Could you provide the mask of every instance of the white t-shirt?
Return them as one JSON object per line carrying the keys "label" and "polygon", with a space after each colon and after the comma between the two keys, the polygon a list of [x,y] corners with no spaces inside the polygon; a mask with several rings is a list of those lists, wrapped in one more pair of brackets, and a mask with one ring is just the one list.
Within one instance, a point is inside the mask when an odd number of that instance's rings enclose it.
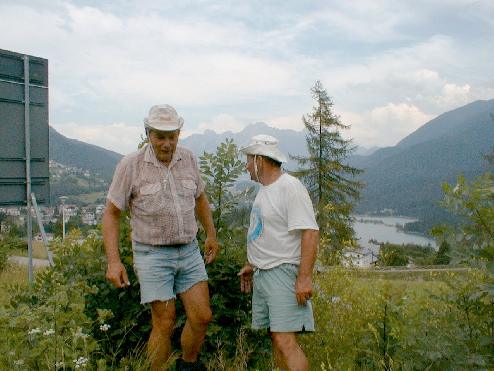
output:
{"label": "white t-shirt", "polygon": [[260,269],[269,269],[284,263],[300,264],[301,250],[301,230],[307,229],[318,230],[313,208],[308,192],[301,182],[296,178],[288,174],[282,174],[274,183],[261,187],[253,204],[250,219],[250,224],[247,237],[247,250],[248,260],[250,264]]}

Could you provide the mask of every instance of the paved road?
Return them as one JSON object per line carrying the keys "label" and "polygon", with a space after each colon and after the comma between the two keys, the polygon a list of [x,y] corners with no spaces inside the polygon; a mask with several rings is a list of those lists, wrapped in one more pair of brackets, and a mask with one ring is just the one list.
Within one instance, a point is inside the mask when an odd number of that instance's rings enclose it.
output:
{"label": "paved road", "polygon": [[[8,261],[16,264],[23,265],[28,265],[28,257],[14,256],[9,256]],[[45,259],[39,259],[33,258],[33,266],[36,267],[45,267],[49,266],[49,261]]]}

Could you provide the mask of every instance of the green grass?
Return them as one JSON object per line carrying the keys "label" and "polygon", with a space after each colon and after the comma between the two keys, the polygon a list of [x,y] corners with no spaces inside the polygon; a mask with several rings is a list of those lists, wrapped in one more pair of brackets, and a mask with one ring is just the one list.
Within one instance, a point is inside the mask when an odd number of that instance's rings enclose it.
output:
{"label": "green grass", "polygon": [[96,192],[85,194],[78,195],[74,196],[71,196],[71,199],[74,199],[87,204],[93,204],[99,200],[104,200],[106,196],[106,192],[101,191],[103,192]]}
{"label": "green grass", "polygon": [[[45,248],[43,242],[39,241],[33,241],[32,248],[33,246],[33,258],[40,259],[47,259],[46,249]],[[27,248],[25,249],[20,250],[18,249],[9,251],[9,255],[14,256],[22,256],[27,257],[28,253]]]}
{"label": "green grass", "polygon": [[[430,367],[434,369],[476,369],[484,362],[491,366],[490,350],[478,340],[484,336],[489,336],[492,316],[489,302],[485,303],[480,299],[474,299],[479,285],[486,280],[485,272],[475,270],[459,271],[448,270],[389,272],[379,272],[361,269],[349,270],[339,268],[318,274],[315,279],[314,309],[317,331],[302,338],[302,343],[313,366],[325,365],[326,369],[424,369]],[[476,354],[474,361],[471,354]]]}
{"label": "green grass", "polygon": [[388,270],[382,271],[377,270],[357,269],[353,271],[353,274],[360,279],[376,280],[419,281],[448,281],[456,278],[468,276],[470,270],[466,268],[454,268],[452,269],[444,268],[442,269],[420,269],[408,270],[404,269],[399,271]]}
{"label": "green grass", "polygon": [[[28,279],[28,271],[27,266],[20,265],[14,264],[9,264],[0,274],[0,307],[5,306],[8,302],[9,297],[8,292],[8,287],[16,284],[27,287],[29,286]],[[35,272],[36,275],[36,269]]]}

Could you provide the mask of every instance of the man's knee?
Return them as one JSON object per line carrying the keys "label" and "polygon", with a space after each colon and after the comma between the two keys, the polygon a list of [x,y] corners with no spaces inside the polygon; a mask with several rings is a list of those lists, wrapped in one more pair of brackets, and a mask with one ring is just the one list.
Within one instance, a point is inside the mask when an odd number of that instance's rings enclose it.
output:
{"label": "man's knee", "polygon": [[291,333],[270,333],[271,338],[274,346],[280,351],[285,354],[286,353],[292,352],[294,348],[298,347],[298,345],[296,339],[295,334]]}
{"label": "man's knee", "polygon": [[164,302],[153,302],[151,306],[152,321],[153,329],[163,332],[169,333],[173,330],[175,323],[175,302],[171,300]]}
{"label": "man's knee", "polygon": [[194,315],[189,318],[188,318],[194,325],[201,326],[207,326],[212,320],[212,313],[210,308],[204,308],[199,311],[197,311]]}

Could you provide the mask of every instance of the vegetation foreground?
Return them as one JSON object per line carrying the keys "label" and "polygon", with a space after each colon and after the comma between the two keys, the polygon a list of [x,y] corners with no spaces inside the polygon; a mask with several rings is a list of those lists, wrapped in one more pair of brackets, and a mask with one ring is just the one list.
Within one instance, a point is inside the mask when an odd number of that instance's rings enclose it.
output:
{"label": "vegetation foreground", "polygon": [[[458,272],[404,274],[388,279],[360,270],[337,268],[317,274],[314,302],[317,332],[300,336],[314,370],[371,369],[486,369],[494,367],[494,301],[478,291],[479,283],[488,280],[488,275],[480,269]],[[35,283],[31,289],[24,283],[1,286],[3,300],[0,311],[0,369],[17,370],[129,370],[148,369],[142,349],[149,332],[149,309],[138,305],[138,285],[134,276],[132,287],[126,291],[115,290],[105,281],[102,242],[94,236],[88,238],[81,244],[76,242],[79,236],[75,232],[63,243],[55,243],[56,267],[37,272]],[[221,370],[272,369],[272,360],[265,334],[250,331],[250,297],[240,294],[236,274],[243,253],[227,245],[217,263],[209,268],[214,320],[210,327],[202,357],[208,368]],[[20,281],[19,269],[6,268],[2,282]],[[130,267],[131,255],[129,245],[124,243],[124,259]],[[183,309],[176,326],[183,326]]]}

